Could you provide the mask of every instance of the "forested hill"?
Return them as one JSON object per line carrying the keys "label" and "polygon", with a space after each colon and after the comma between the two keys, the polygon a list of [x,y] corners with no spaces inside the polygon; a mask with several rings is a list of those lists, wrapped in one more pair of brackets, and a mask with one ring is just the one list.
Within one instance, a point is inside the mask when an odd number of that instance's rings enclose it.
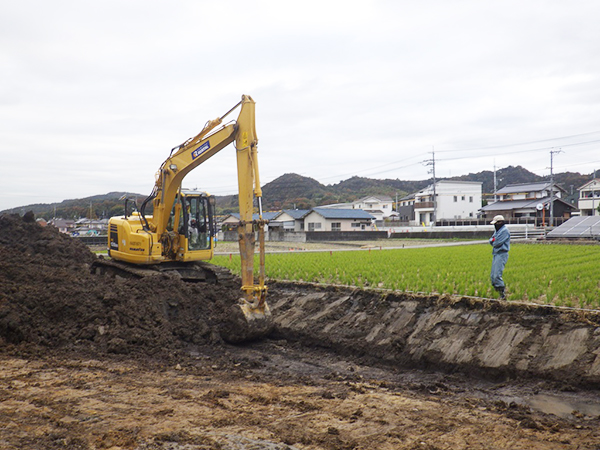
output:
{"label": "forested hill", "polygon": [[[264,207],[268,210],[291,209],[307,209],[312,207],[326,204],[350,202],[369,195],[386,195],[394,199],[399,198],[417,192],[432,183],[432,179],[412,181],[394,179],[373,179],[356,176],[333,185],[324,185],[313,179],[288,172],[263,187]],[[520,166],[510,166],[496,171],[496,180],[498,189],[510,184],[528,183],[543,181],[546,179],[537,175]],[[566,173],[555,174],[555,182],[563,187],[569,193],[572,185],[575,191],[592,178],[592,174]],[[491,194],[494,190],[494,173],[490,171],[483,171],[462,176],[447,178],[453,180],[482,182],[482,192]],[[219,198],[218,204],[225,209],[235,208],[237,204],[235,195]]]}
{"label": "forested hill", "polygon": [[[412,181],[393,179],[373,179],[356,176],[335,184],[323,185],[315,179],[288,172],[263,186],[263,205],[265,210],[296,209],[305,209],[326,204],[350,202],[369,195],[385,195],[395,199],[417,192],[432,183],[432,179]],[[32,210],[38,217],[50,218],[55,217],[69,218],[92,217],[97,218],[123,214],[123,201],[119,200],[124,194],[138,199],[138,204],[147,196],[121,192],[112,192],[107,194],[79,199],[65,200],[61,203],[28,205],[1,212],[6,213],[21,213]],[[545,179],[520,166],[510,166],[496,171],[497,188],[499,189],[509,184],[526,183],[544,181]],[[555,174],[555,182],[561,186],[569,193],[592,179],[593,175],[567,172]],[[478,181],[483,183],[482,188],[484,193],[492,193],[494,189],[494,173],[490,170],[446,179],[469,181]],[[223,214],[237,211],[237,195],[217,196],[217,212]]]}
{"label": "forested hill", "polygon": [[145,195],[122,192],[110,192],[110,193],[77,199],[68,199],[58,203],[42,204],[35,204],[27,205],[2,211],[0,213],[15,213],[22,214],[28,211],[33,211],[36,217],[48,219],[55,217],[59,218],[74,219],[85,217],[92,218],[100,218],[123,214],[124,206],[124,201],[119,199],[126,195],[131,198],[139,198],[139,203],[147,197]]}

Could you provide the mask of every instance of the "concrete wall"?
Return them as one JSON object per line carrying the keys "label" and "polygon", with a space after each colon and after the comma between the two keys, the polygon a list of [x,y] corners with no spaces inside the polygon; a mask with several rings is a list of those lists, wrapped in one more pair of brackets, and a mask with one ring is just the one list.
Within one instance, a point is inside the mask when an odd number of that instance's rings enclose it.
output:
{"label": "concrete wall", "polygon": [[487,239],[491,237],[494,231],[477,230],[472,231],[443,231],[409,232],[391,233],[390,238],[395,239],[472,239],[476,240],[481,239]]}
{"label": "concrete wall", "polygon": [[[325,231],[314,232],[268,231],[265,236],[265,241],[294,242],[316,242],[339,241],[358,241],[384,239],[388,237],[387,231],[343,231],[339,232]],[[221,231],[218,236],[220,241],[238,242],[238,237],[237,231]],[[258,240],[258,233],[255,238]]]}
{"label": "concrete wall", "polygon": [[387,231],[349,231],[333,232],[306,232],[306,242],[316,242],[339,241],[373,240],[387,238]]}
{"label": "concrete wall", "polygon": [[269,241],[282,242],[306,242],[306,233],[302,232],[291,232],[282,231],[284,232],[274,231],[269,231],[266,236],[265,239]]}

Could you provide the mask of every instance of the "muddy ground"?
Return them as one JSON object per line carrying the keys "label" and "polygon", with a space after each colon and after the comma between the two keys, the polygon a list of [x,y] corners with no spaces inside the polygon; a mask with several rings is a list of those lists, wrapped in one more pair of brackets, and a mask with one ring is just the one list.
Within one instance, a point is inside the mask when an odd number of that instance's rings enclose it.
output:
{"label": "muddy ground", "polygon": [[[371,354],[362,342],[354,352],[350,334],[344,334],[345,348],[279,326],[268,339],[243,345],[229,345],[222,340],[222,322],[238,293],[221,286],[190,285],[169,277],[151,280],[115,280],[89,274],[89,266],[96,257],[72,239],[17,216],[1,216],[0,227],[0,448],[13,449],[496,449],[600,449],[600,398],[594,389],[553,378],[516,377],[487,377],[480,371],[469,375],[469,367],[443,366],[417,370],[412,363],[381,359],[376,351]],[[269,294],[271,298],[316,298],[312,287],[274,284]],[[331,324],[342,317],[330,317]]]}

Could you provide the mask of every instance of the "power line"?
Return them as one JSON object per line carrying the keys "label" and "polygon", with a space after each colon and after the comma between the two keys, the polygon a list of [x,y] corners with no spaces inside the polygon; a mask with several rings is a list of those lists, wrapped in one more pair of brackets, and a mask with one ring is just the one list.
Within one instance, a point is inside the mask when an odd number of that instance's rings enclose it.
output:
{"label": "power line", "polygon": [[[332,175],[318,178],[321,180],[339,179],[348,176],[354,176],[358,174],[363,174],[371,176],[402,170],[421,164],[421,162],[417,162],[405,165],[395,166],[394,164],[402,163],[417,158],[421,158],[427,155],[427,151],[414,154],[410,157],[378,165],[368,168],[346,173]],[[492,146],[475,148],[447,150],[437,151],[437,153],[457,153],[497,149],[507,148],[573,138],[577,137],[588,136],[600,133],[600,131],[580,134],[527,142]],[[508,152],[503,152],[503,155],[524,154],[534,153],[544,151],[555,147],[540,147],[538,148],[517,150]],[[473,156],[461,156],[442,158],[437,158],[437,162],[444,161],[455,161],[467,159],[477,159],[489,157],[488,154]],[[561,145],[561,148],[566,147],[573,147],[599,143],[600,139],[592,140]],[[228,186],[221,186],[211,189],[211,192],[217,193],[227,191],[231,192],[236,189],[237,185],[230,185]],[[577,164],[572,164],[569,166],[588,164],[594,163],[599,161],[581,162]],[[382,168],[386,170],[377,170]]]}
{"label": "power line", "polygon": [[[438,153],[442,153],[458,151],[478,151],[490,149],[506,148],[518,146],[527,145],[545,142],[550,142],[565,139],[569,139],[583,136],[587,136],[600,133],[600,131],[593,131],[595,132],[584,133],[580,134],[547,139],[531,141],[520,143],[507,144],[490,146],[455,150],[457,149],[445,150],[438,150]],[[593,142],[597,142],[600,140],[590,141]]]}
{"label": "power line", "polygon": [[562,153],[561,149],[556,150],[551,150],[550,153],[551,162],[550,169],[550,180],[551,178],[550,187],[550,227],[554,227],[554,185],[553,164],[553,160],[554,154]]}
{"label": "power line", "polygon": [[[518,154],[539,152],[543,151],[547,151],[553,147],[542,147],[533,149],[525,150],[519,150],[511,152],[504,152],[503,155]],[[474,159],[487,157],[490,155],[480,155],[478,156],[463,156],[451,158],[446,158],[438,159],[438,161],[448,161],[464,159]],[[598,140],[588,141],[584,142],[568,144],[561,145],[561,147],[571,147],[590,144],[595,143],[599,143],[600,139]],[[455,152],[462,152],[462,150],[458,150]]]}

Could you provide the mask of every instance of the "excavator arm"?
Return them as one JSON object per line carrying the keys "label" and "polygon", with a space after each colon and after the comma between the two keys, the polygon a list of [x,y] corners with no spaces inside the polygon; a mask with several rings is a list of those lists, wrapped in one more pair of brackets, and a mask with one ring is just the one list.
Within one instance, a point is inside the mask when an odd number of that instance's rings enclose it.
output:
{"label": "excavator arm", "polygon": [[[235,143],[237,163],[240,218],[238,229],[239,242],[242,270],[241,276],[245,302],[244,311],[245,315],[264,314],[266,306],[265,299],[267,288],[264,282],[265,275],[264,264],[264,227],[267,222],[263,220],[262,207],[262,197],[257,158],[257,146],[258,140],[255,127],[255,103],[251,97],[244,95],[241,101],[223,116],[209,122],[199,134],[173,149],[171,154],[161,166],[157,174],[152,199],[154,210],[152,219],[148,222],[142,217],[146,227],[158,236],[164,247],[176,242],[167,238],[168,233],[167,229],[171,211],[182,182],[187,174],[230,144]],[[258,227],[260,259],[259,284],[254,283],[254,267],[255,227]],[[239,106],[240,111],[237,121],[221,126],[223,119]],[[258,220],[253,221],[254,197],[258,200]],[[163,253],[168,254],[176,249],[163,248]]]}

